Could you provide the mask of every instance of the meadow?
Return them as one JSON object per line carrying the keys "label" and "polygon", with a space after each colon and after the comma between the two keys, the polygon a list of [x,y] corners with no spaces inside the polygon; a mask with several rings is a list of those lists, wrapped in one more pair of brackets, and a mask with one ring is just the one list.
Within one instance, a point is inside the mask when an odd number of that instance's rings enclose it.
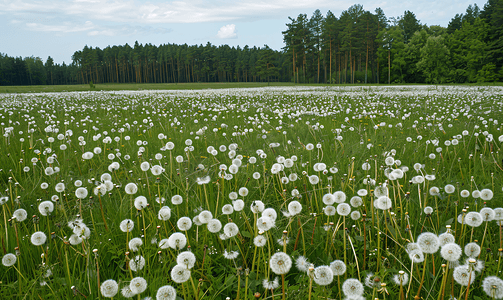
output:
{"label": "meadow", "polygon": [[48,93],[0,94],[1,149],[0,162],[0,257],[0,299],[15,299],[314,299],[503,299],[503,250],[502,129],[503,87],[453,86],[285,86],[277,87],[190,90],[100,91]]}

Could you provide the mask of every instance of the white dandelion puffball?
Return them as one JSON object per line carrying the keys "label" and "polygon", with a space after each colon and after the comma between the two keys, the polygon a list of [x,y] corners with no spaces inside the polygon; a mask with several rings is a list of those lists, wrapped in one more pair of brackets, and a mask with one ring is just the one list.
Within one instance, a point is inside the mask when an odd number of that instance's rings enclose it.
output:
{"label": "white dandelion puffball", "polygon": [[178,254],[177,259],[177,264],[183,266],[188,269],[192,269],[193,268],[196,261],[196,257],[195,256],[192,252],[189,251],[185,251]]}
{"label": "white dandelion puffball", "polygon": [[243,210],[245,205],[243,200],[239,199],[232,201],[233,204],[232,204],[235,211],[241,211]]}
{"label": "white dandelion puffball", "polygon": [[361,216],[360,212],[358,211],[352,211],[350,215],[351,219],[357,221],[355,220],[359,220]]}
{"label": "white dandelion puffball", "polygon": [[270,259],[270,265],[271,269],[275,274],[280,275],[288,273],[292,265],[292,261],[289,255],[283,252],[276,252]]}
{"label": "white dandelion puffball", "polygon": [[333,194],[327,193],[329,194],[325,194],[322,198],[323,203],[326,205],[331,205],[335,203],[335,196]]}
{"label": "white dandelion puffball", "polygon": [[142,196],[137,196],[134,201],[134,205],[137,210],[141,210],[146,207],[148,206],[148,202],[146,197]]}
{"label": "white dandelion puffball", "polygon": [[335,203],[341,203],[345,202],[347,197],[345,193],[342,191],[337,191],[333,193]]}
{"label": "white dandelion puffball", "polygon": [[482,189],[480,192],[480,198],[485,201],[488,201],[492,199],[493,197],[493,192],[489,189]]}
{"label": "white dandelion puffball", "polygon": [[446,244],[450,243],[454,243],[455,241],[455,236],[450,233],[447,232],[443,233],[438,236],[439,238],[440,246],[444,246]]}
{"label": "white dandelion puffball", "polygon": [[481,251],[481,247],[477,244],[475,242],[471,242],[471,243],[466,244],[464,250],[465,254],[470,257],[475,258],[479,256]]}
{"label": "white dandelion puffball", "polygon": [[65,189],[65,184],[61,182],[59,184],[58,182],[55,186],[55,191],[59,193],[63,192]]}
{"label": "white dandelion puffball", "polygon": [[101,283],[100,289],[101,291],[102,296],[108,298],[112,298],[118,293],[118,289],[119,287],[116,281],[112,279],[110,279]]}
{"label": "white dandelion puffball", "polygon": [[140,164],[140,169],[144,172],[148,171],[150,168],[150,163],[149,165],[148,161],[145,161]]}
{"label": "white dandelion puffball", "polygon": [[469,282],[471,285],[475,279],[476,276],[475,271],[472,270],[470,273],[470,267],[467,265],[461,265],[459,266],[458,266],[454,269],[453,276],[456,282],[461,285],[464,286],[468,286]]}
{"label": "white dandelion puffball", "polygon": [[266,208],[262,213],[262,217],[267,217],[273,220],[274,222],[277,218],[277,212],[272,208]]}
{"label": "white dandelion puffball", "polygon": [[419,235],[417,239],[417,242],[424,253],[432,254],[437,252],[440,246],[440,242],[437,235],[434,234],[430,232],[424,232]]}
{"label": "white dandelion puffball", "polygon": [[291,201],[288,205],[288,211],[292,217],[298,214],[302,211],[302,205],[297,201]]}
{"label": "white dandelion puffball", "polygon": [[247,188],[245,187],[241,187],[238,192],[239,195],[243,197],[247,196],[249,192]]}
{"label": "white dandelion puffball", "polygon": [[397,274],[393,276],[393,280],[396,285],[399,285],[404,286],[408,283],[409,279],[409,274],[404,272],[405,271],[400,271],[400,274]]}
{"label": "white dandelion puffball", "polygon": [[333,280],[334,275],[332,269],[328,266],[320,266],[314,269],[314,281],[319,285],[329,285]]}
{"label": "white dandelion puffball", "polygon": [[162,221],[166,221],[170,219],[171,215],[171,210],[168,206],[164,206],[159,210],[158,215],[158,219]]}
{"label": "white dandelion puffball", "polygon": [[365,189],[361,189],[357,191],[358,196],[363,197],[368,195],[368,191]]}
{"label": "white dandelion puffball", "polygon": [[171,200],[172,204],[177,205],[181,204],[183,201],[183,200],[182,196],[178,195],[173,195],[175,196],[172,196]]}
{"label": "white dandelion puffball", "polygon": [[238,257],[239,253],[238,251],[230,251],[224,250],[223,257],[224,255],[224,258],[231,260],[232,258],[232,260]]}
{"label": "white dandelion puffball", "polygon": [[261,247],[265,246],[266,242],[267,242],[267,240],[264,236],[259,234],[255,237],[253,242],[256,247]]}
{"label": "white dandelion puffball", "polygon": [[133,252],[137,252],[139,249],[143,244],[142,238],[136,237],[129,241],[129,249],[133,251]]}
{"label": "white dandelion puffball", "polygon": [[380,186],[376,186],[374,192],[374,196],[377,198],[388,195],[388,188],[382,185],[378,185]]}
{"label": "white dandelion puffball", "polygon": [[183,249],[186,246],[187,242],[186,236],[182,233],[177,232],[172,234],[171,234],[169,238],[168,239],[168,244],[170,248],[177,250]]}
{"label": "white dandelion puffball", "polygon": [[347,216],[351,212],[351,208],[349,204],[345,203],[342,203],[337,206],[337,213],[342,216]]}
{"label": "white dandelion puffball", "polygon": [[478,227],[483,223],[483,219],[481,214],[479,212],[475,212],[471,211],[473,212],[469,212],[465,215],[464,220],[468,226],[474,227]]}
{"label": "white dandelion puffball", "polygon": [[159,241],[159,245],[158,243],[159,248],[164,249],[170,248],[169,247],[169,243],[168,241],[170,240],[166,239],[161,239],[163,240]]}
{"label": "white dandelion puffball", "polygon": [[443,245],[440,251],[441,256],[446,260],[450,262],[458,261],[460,258],[462,254],[462,250],[460,246],[458,244],[454,243],[448,243],[444,245]]}
{"label": "white dandelion puffball", "polygon": [[494,220],[495,214],[494,210],[488,207],[485,207],[481,209],[480,212],[479,212],[482,217],[482,220],[486,222],[488,222]]}
{"label": "white dandelion puffball", "polygon": [[264,216],[257,219],[257,228],[261,231],[267,231],[275,226],[275,224],[274,220],[266,216]]}
{"label": "white dandelion puffball", "polygon": [[159,288],[156,294],[156,300],[175,300],[176,298],[176,289],[169,285],[166,285]]}
{"label": "white dandelion puffball", "polygon": [[455,188],[452,184],[448,184],[444,187],[444,191],[449,194],[451,194],[455,192]]}
{"label": "white dandelion puffball", "polygon": [[54,208],[54,204],[50,201],[44,201],[39,204],[38,209],[41,215],[43,216],[47,216],[51,214],[53,212]]}
{"label": "white dandelion puffball", "polygon": [[308,262],[307,258],[303,256],[299,256],[295,261],[295,265],[298,270],[302,272],[308,272],[309,268],[311,265],[312,264]]}
{"label": "white dandelion puffball", "polygon": [[139,294],[145,291],[147,287],[147,281],[142,277],[136,277],[132,279],[129,286],[131,290],[134,294]]}
{"label": "white dandelion puffball", "polygon": [[40,231],[37,231],[31,235],[31,243],[36,246],[40,246],[44,244],[46,241],[47,237],[45,233]]}
{"label": "white dandelion puffball", "polygon": [[80,187],[76,189],[75,194],[77,198],[82,199],[86,198],[88,194],[88,193],[87,189],[83,187]]}
{"label": "white dandelion puffball", "polygon": [[328,216],[332,216],[335,215],[336,211],[336,208],[333,206],[329,205],[323,208],[323,210],[324,214]]}
{"label": "white dandelion puffball", "polygon": [[343,293],[349,298],[351,298],[358,297],[363,295],[364,289],[363,285],[359,280],[352,278],[350,278],[345,281],[342,286]]}
{"label": "white dandelion puffball", "polygon": [[183,283],[190,279],[191,273],[189,269],[188,269],[184,266],[180,265],[177,265],[172,269],[171,273],[171,277],[174,282],[179,283]]}
{"label": "white dandelion puffball", "polygon": [[266,289],[273,290],[279,287],[279,282],[278,277],[275,277],[275,279],[271,281],[264,279],[262,282],[262,284],[265,290]]}
{"label": "white dandelion puffball", "polygon": [[238,194],[236,192],[233,192],[229,193],[229,199],[234,200],[236,200],[238,198]]}
{"label": "white dandelion puffball", "polygon": [[192,226],[192,220],[188,217],[181,217],[177,222],[177,226],[181,231],[185,231],[189,230]]}
{"label": "white dandelion puffball", "polygon": [[145,260],[143,256],[139,255],[137,256],[135,256],[134,259],[130,260],[129,265],[132,271],[136,272],[143,269],[145,265]]}
{"label": "white dandelion puffball", "polygon": [[134,227],[134,222],[130,219],[123,219],[125,220],[121,221],[120,226],[121,231],[126,232],[131,232]]}
{"label": "white dandelion puffball", "polygon": [[424,209],[424,213],[427,215],[431,215],[433,212],[433,208],[429,206],[426,206]]}
{"label": "white dandelion puffball", "polygon": [[463,190],[460,192],[460,196],[464,198],[466,198],[470,196],[470,192],[467,190]]}
{"label": "white dandelion puffball", "polygon": [[350,200],[350,204],[355,208],[360,207],[363,203],[363,201],[361,197],[359,196],[353,196]]}
{"label": "white dandelion puffball", "polygon": [[125,192],[130,195],[133,195],[137,193],[138,189],[137,185],[134,183],[130,183],[126,184],[125,188]]}
{"label": "white dandelion puffball", "polygon": [[493,297],[495,299],[503,299],[503,280],[495,276],[490,276],[485,278],[482,282],[482,287],[484,291],[489,297]]}
{"label": "white dandelion puffball", "polygon": [[225,204],[222,208],[222,214],[227,215],[229,215],[233,213],[234,211],[234,209],[232,205],[230,204]]}
{"label": "white dandelion puffball", "polygon": [[204,210],[199,213],[199,220],[202,224],[206,224],[211,220],[213,219],[212,213],[211,212],[207,210]]}
{"label": "white dandelion puffball", "polygon": [[[254,200],[256,201],[253,201],[250,207],[251,211],[254,213],[259,213],[264,211],[265,207],[265,206],[263,202],[259,200]],[[236,208],[235,210],[237,210]]]}
{"label": "white dandelion puffball", "polygon": [[309,180],[310,184],[315,185],[319,183],[319,177],[316,175],[311,175],[310,177],[309,175]]}
{"label": "white dandelion puffball", "polygon": [[27,216],[27,211],[24,209],[20,208],[13,212],[13,218],[19,222],[26,220]]}
{"label": "white dandelion puffball", "polygon": [[346,271],[346,266],[344,262],[340,260],[335,260],[330,264],[330,268],[331,268],[334,275],[335,276],[339,276],[343,275]]}
{"label": "white dandelion puffball", "polygon": [[235,223],[231,222],[225,225],[223,229],[224,233],[227,237],[231,237],[235,236],[239,232],[239,228],[238,227]]}
{"label": "white dandelion puffball", "polygon": [[212,233],[216,233],[220,231],[222,227],[222,226],[221,222],[217,219],[211,219],[207,224],[207,229]]}
{"label": "white dandelion puffball", "polygon": [[503,219],[503,208],[499,207],[500,208],[496,208],[493,210],[495,214],[494,216],[494,220],[498,221],[502,221]]}
{"label": "white dandelion puffball", "polygon": [[136,295],[132,292],[129,285],[125,286],[121,289],[121,294],[126,298],[131,298]]}
{"label": "white dandelion puffball", "polygon": [[2,263],[5,267],[9,267],[14,265],[16,263],[17,259],[17,258],[14,254],[10,253],[6,253],[2,258]]}
{"label": "white dandelion puffball", "polygon": [[390,198],[386,196],[382,196],[374,200],[374,207],[378,209],[385,210],[387,210],[391,208],[392,206],[392,202]]}
{"label": "white dandelion puffball", "polygon": [[159,165],[154,165],[153,167],[152,165],[151,172],[154,176],[158,176],[164,172],[164,169]]}
{"label": "white dandelion puffball", "polygon": [[418,249],[414,249],[416,250],[409,251],[409,258],[415,263],[420,263],[424,261],[424,255],[422,251]]}

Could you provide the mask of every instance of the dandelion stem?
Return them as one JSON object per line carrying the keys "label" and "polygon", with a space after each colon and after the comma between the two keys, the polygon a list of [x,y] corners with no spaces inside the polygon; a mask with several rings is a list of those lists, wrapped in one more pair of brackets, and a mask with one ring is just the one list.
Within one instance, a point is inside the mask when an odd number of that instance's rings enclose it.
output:
{"label": "dandelion stem", "polygon": [[[419,299],[420,292],[422,288],[424,281],[426,270],[426,264],[428,255],[426,254],[425,253],[425,258],[423,264],[423,271],[421,280],[416,297],[417,298]],[[433,257],[433,254],[432,255]]]}
{"label": "dandelion stem", "polygon": [[285,288],[285,276],[286,275],[282,274],[282,290],[283,296],[282,296],[283,298],[281,299],[285,300],[286,299]]}
{"label": "dandelion stem", "polygon": [[[483,246],[486,234],[488,223],[487,221],[486,221],[484,232],[481,244],[480,246],[482,250],[483,248]],[[477,259],[480,259],[480,257],[482,253],[482,251],[480,251],[480,252]]]}

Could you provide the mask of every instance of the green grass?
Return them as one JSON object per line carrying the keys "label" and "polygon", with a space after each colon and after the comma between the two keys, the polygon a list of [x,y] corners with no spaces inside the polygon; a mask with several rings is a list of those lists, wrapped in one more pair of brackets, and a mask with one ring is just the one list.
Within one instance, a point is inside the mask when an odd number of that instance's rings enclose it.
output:
{"label": "green grass", "polygon": [[[96,91],[143,90],[187,90],[240,88],[266,87],[269,86],[295,86],[290,82],[273,82],[269,83],[261,82],[252,82],[244,83],[182,83],[176,84],[172,83],[168,84],[163,83],[151,84],[116,83],[106,84],[95,84],[93,90],[87,84],[73,85],[46,85],[24,86],[0,86],[0,93],[38,93],[61,92]],[[370,84],[366,85],[356,84],[332,85],[320,84],[306,84],[302,83],[295,85],[308,86],[337,86],[341,87],[346,86],[385,86],[388,84]],[[472,83],[464,85],[471,86],[503,86],[503,83]],[[423,84],[404,84],[408,86],[425,85]],[[448,85],[439,85],[442,86],[450,86]]]}
{"label": "green grass", "polygon": [[[261,82],[251,82],[247,83],[182,83],[176,84],[172,83],[142,84],[134,84],[130,83],[120,84],[115,83],[111,84],[94,84],[95,88],[91,89],[89,85],[85,84],[75,85],[54,85],[32,86],[0,86],[0,93],[29,93],[52,92],[94,91],[108,91],[131,90],[180,90],[203,89],[217,89],[238,88],[265,87],[269,84]],[[268,86],[290,86],[294,83],[285,83],[271,82]]]}
{"label": "green grass", "polygon": [[[503,173],[501,166],[501,96],[497,89],[443,86],[377,87],[358,89],[337,87],[323,89],[286,87],[282,90],[216,90],[173,93],[143,92],[117,95],[113,93],[30,95],[0,95],[2,128],[0,166],[0,195],[8,198],[0,209],[0,256],[20,250],[17,263],[11,267],[0,266],[0,299],[58,299],[77,298],[98,299],[100,294],[98,284],[108,279],[115,279],[121,288],[128,285],[132,277],[143,276],[149,285],[140,297],[155,296],[161,285],[172,285],[181,299],[255,299],[252,294],[261,293],[261,299],[271,299],[271,291],[263,289],[262,280],[276,278],[269,267],[269,259],[276,251],[284,251],[293,259],[303,256],[316,267],[329,264],[336,259],[346,261],[347,272],[328,286],[310,285],[309,276],[294,265],[285,276],[287,299],[339,298],[341,284],[348,278],[364,279],[375,275],[388,285],[386,299],[400,299],[400,289],[392,279],[401,269],[412,277],[409,300],[418,292],[424,269],[425,279],[419,295],[424,299],[436,299],[442,289],[442,258],[439,253],[429,255],[425,263],[412,264],[405,247],[423,232],[443,233],[449,224],[458,244],[463,247],[470,241],[484,242],[480,259],[487,263],[483,273],[479,272],[470,290],[469,299],[487,299],[481,287],[482,279],[491,275],[501,276],[499,249],[502,241],[499,228],[495,221],[472,228],[455,222],[462,209],[478,212],[482,207],[501,208]],[[204,225],[194,225],[187,231],[188,243],[197,260],[190,280],[182,284],[174,282],[171,271],[181,250],[161,249],[158,243],[178,230],[179,217],[197,217],[202,210],[207,210],[224,225],[233,221],[239,228],[239,235],[223,240]],[[330,209],[323,199],[326,194],[341,191],[347,196],[346,203],[362,189],[369,194],[362,197],[363,206],[350,208],[367,217],[358,219],[326,214]],[[275,227],[266,232],[267,242],[263,248],[255,247],[253,240],[258,234],[256,219],[262,216],[252,212],[250,207],[258,199],[277,213]],[[392,209],[383,211],[373,207],[375,186],[364,183],[373,178],[377,185],[387,182]],[[230,194],[248,188],[243,211],[223,215],[223,205],[233,204]],[[89,238],[77,242],[69,239],[75,232],[69,227],[79,214],[90,232]],[[396,161],[389,169],[408,168],[403,178],[393,180],[386,176],[386,158],[391,151]],[[479,198],[460,196],[460,190],[473,190],[492,189],[495,197],[485,203]],[[102,195],[95,194],[104,174],[108,172],[115,187]],[[145,257],[146,266],[137,272],[130,272],[127,261],[138,255]],[[51,215],[43,216],[39,210],[41,201],[50,201],[55,195],[59,198]],[[302,203],[302,211],[293,218],[282,215],[293,200]],[[273,175],[274,163],[296,156],[293,166]],[[35,231],[43,231],[49,237],[42,247],[33,245],[29,239]],[[445,284],[447,300],[453,288],[457,299],[462,287],[453,281],[451,272]],[[160,176],[141,169],[141,163],[162,166],[165,170]],[[80,181],[90,194],[79,201],[76,196],[76,181]],[[158,213],[163,205],[170,207],[172,217],[167,221],[159,220]],[[239,154],[241,163],[237,173],[226,179],[218,175],[232,174],[230,166]],[[385,298],[377,289],[365,287],[366,299]],[[144,242],[137,253],[130,250],[127,242],[138,237]],[[12,218],[14,210],[26,209],[28,218],[20,223]],[[119,223],[130,218],[135,226],[129,234],[121,231]],[[133,204],[137,196],[145,196],[150,206],[138,210]],[[428,174],[437,177],[420,184],[411,182],[413,177]],[[136,183],[139,192],[130,196],[124,189],[128,183]],[[223,251],[238,251],[237,259],[224,259]],[[327,173],[314,170],[315,163],[325,163]],[[182,205],[171,204],[173,195],[183,196]],[[443,190],[448,183],[455,186],[456,192],[450,195]],[[275,299],[281,299],[282,290],[281,285],[274,290]],[[206,185],[199,185],[198,180],[207,176],[211,179]],[[65,183],[64,192],[54,190],[57,183]],[[431,206],[434,212],[427,216],[423,211],[425,206]],[[312,184],[308,176],[318,176],[320,183]],[[299,179],[286,182],[285,178],[294,173]],[[95,153],[91,159],[82,159],[85,152]],[[430,195],[433,186],[439,188],[439,195]],[[109,170],[113,161],[119,164],[118,170]],[[173,150],[164,149],[168,142],[174,142]],[[447,146],[443,142],[455,140],[459,144]],[[208,153],[208,146],[216,148],[216,155]],[[415,163],[424,164],[419,171],[414,170]],[[284,239],[290,240],[284,247],[277,242]],[[198,90],[203,85],[184,85]],[[493,134],[493,140],[485,139],[485,134]],[[60,169],[52,175],[48,167]],[[156,201],[158,197],[166,199],[162,205]],[[361,168],[367,161],[371,170]]]}

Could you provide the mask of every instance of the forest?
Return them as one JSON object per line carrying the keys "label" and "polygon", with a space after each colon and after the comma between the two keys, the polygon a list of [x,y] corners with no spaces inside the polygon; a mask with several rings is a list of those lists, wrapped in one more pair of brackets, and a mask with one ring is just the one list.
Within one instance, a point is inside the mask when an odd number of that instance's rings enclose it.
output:
{"label": "forest", "polygon": [[39,85],[105,83],[179,83],[202,82],[280,82],[350,84],[357,83],[431,83],[435,84],[452,83],[494,82],[503,80],[503,0],[489,0],[481,10],[476,4],[469,5],[464,13],[455,15],[446,27],[422,24],[411,10],[398,17],[387,17],[382,9],[378,8],[373,12],[364,10],[362,5],[356,4],[343,11],[338,18],[329,10],[324,17],[318,9],[309,18],[307,14],[300,14],[294,18],[290,17],[283,35],[284,47],[280,52],[265,45],[261,47],[231,47],[227,45],[191,45],[163,44],[158,46],[150,44],[119,45],[109,46],[103,49],[86,46],[74,52],[71,64],[58,64],[49,56],[45,62],[39,57],[13,57],[0,53],[0,85]]}

